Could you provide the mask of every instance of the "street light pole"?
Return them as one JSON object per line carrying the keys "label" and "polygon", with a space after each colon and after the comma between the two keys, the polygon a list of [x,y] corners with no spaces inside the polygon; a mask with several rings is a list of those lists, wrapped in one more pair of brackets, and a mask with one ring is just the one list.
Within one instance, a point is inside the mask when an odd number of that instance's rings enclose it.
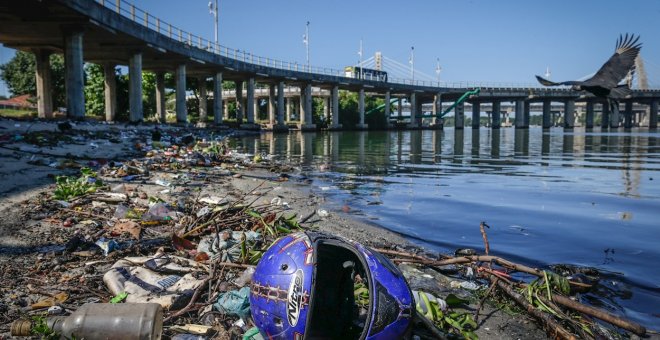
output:
{"label": "street light pole", "polygon": [[218,5],[218,0],[215,0],[215,4],[211,1],[210,0],[208,4],[210,15],[211,13],[214,17],[214,41],[215,45],[214,47],[214,51],[218,52],[218,26],[219,28],[218,21],[218,14],[219,10]]}
{"label": "street light pole", "polygon": [[437,58],[437,63],[435,71],[437,75],[437,81],[439,84],[440,80],[440,74],[442,69],[439,62],[439,58]]}
{"label": "street light pole", "polygon": [[410,57],[409,62],[411,65],[411,80],[413,85],[414,83],[414,46],[412,46],[411,49],[411,53]]}
{"label": "street light pole", "polygon": [[303,43],[305,44],[306,48],[306,60],[308,72],[311,72],[311,67],[309,57],[309,26],[310,22],[308,20],[306,23],[305,35],[304,33],[303,38]]}

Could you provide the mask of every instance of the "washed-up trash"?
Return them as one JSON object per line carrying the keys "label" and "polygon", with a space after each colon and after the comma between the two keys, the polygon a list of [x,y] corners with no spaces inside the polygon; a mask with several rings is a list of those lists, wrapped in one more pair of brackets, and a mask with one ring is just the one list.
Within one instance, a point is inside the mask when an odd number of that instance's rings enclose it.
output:
{"label": "washed-up trash", "polygon": [[166,255],[157,255],[149,257],[127,257],[116,262],[102,278],[111,293],[117,295],[123,292],[129,293],[125,301],[129,303],[154,302],[166,308],[175,310],[184,307],[191,298],[194,291],[203,281],[195,277],[194,272],[204,270],[204,266],[194,261],[181,257]]}
{"label": "washed-up trash", "polygon": [[264,340],[264,339],[259,330],[257,327],[252,327],[244,334],[242,340]]}
{"label": "washed-up trash", "polygon": [[214,260],[219,259],[223,262],[235,262],[239,260],[241,255],[241,241],[244,234],[246,242],[255,242],[260,236],[260,232],[251,231],[243,232],[239,231],[223,230],[222,232],[207,236],[201,239],[197,247],[198,254],[202,252],[208,254],[210,258]]}
{"label": "washed-up trash", "polygon": [[183,333],[187,333],[195,335],[206,335],[210,333],[213,327],[212,326],[192,324],[187,324],[183,325],[175,325],[169,328],[171,330]]}
{"label": "washed-up trash", "polygon": [[60,315],[64,313],[64,309],[62,307],[58,306],[53,306],[48,308],[47,313],[49,315]]}
{"label": "washed-up trash", "polygon": [[106,239],[103,237],[98,240],[94,243],[103,251],[104,255],[104,256],[108,256],[109,254],[110,253],[119,247],[119,244],[113,239]]}
{"label": "washed-up trash", "polygon": [[245,317],[250,314],[250,303],[249,301],[250,287],[244,287],[237,291],[235,290],[220,294],[220,295],[216,303],[214,303],[214,308],[219,311],[230,316]]}
{"label": "washed-up trash", "polygon": [[165,187],[170,187],[172,184],[170,182],[160,179],[156,180],[153,182],[157,185]]}
{"label": "washed-up trash", "polygon": [[316,213],[317,213],[318,216],[322,218],[327,217],[329,216],[329,212],[327,210],[323,209],[318,209]]}
{"label": "washed-up trash", "polygon": [[68,294],[64,292],[59,292],[61,293],[54,294],[53,296],[40,300],[37,302],[32,304],[31,307],[33,309],[38,309],[50,307],[64,302],[68,299],[69,295]]}
{"label": "washed-up trash", "polygon": [[442,299],[435,296],[429,293],[413,290],[412,292],[416,304],[416,308],[417,312],[432,321],[435,321],[439,316],[437,312],[440,311],[442,312],[446,311],[448,307],[446,302]]}
{"label": "washed-up trash", "polygon": [[168,206],[167,203],[161,203],[157,203],[152,205],[146,213],[142,215],[142,220],[149,221],[160,221],[177,220],[178,218],[176,211],[172,211]]}
{"label": "washed-up trash", "polygon": [[126,218],[128,211],[129,213],[129,209],[126,205],[120,204],[119,204],[115,210],[115,212],[113,216],[114,217],[119,219]]}
{"label": "washed-up trash", "polygon": [[211,196],[207,197],[204,197],[199,200],[200,202],[208,204],[217,205],[223,205],[228,203],[228,199],[226,198],[222,198],[215,196]]}
{"label": "washed-up trash", "polygon": [[212,210],[207,206],[205,206],[196,213],[197,218],[198,217],[201,217],[207,215]]}
{"label": "washed-up trash", "polygon": [[[69,316],[56,316],[46,318],[45,322],[48,329],[63,338],[70,339],[106,339],[117,340],[122,339],[129,340],[160,339],[162,335],[163,311],[160,305],[153,303],[129,304],[98,304],[90,303],[82,306]],[[34,336],[33,329],[36,325],[34,320],[18,320],[11,324],[11,336]]]}
{"label": "washed-up trash", "polygon": [[451,281],[450,283],[450,287],[453,288],[461,288],[469,290],[478,290],[482,288],[482,286],[474,282],[468,281]]}
{"label": "washed-up trash", "polygon": [[249,268],[245,269],[243,273],[235,280],[235,284],[239,287],[243,287],[251,281],[255,271],[255,267],[247,267]]}
{"label": "washed-up trash", "polygon": [[204,340],[208,339],[207,337],[202,335],[188,334],[177,334],[171,337],[172,340]]}
{"label": "washed-up trash", "polygon": [[134,239],[139,240],[141,235],[142,227],[137,223],[133,221],[123,221],[115,224],[113,228],[111,229],[111,233],[115,235],[121,235],[127,233],[131,235]]}

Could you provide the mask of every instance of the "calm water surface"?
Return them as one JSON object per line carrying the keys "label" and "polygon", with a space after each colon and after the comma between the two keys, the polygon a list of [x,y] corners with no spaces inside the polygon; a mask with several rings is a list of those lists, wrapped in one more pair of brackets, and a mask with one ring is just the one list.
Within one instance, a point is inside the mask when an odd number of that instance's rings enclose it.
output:
{"label": "calm water surface", "polygon": [[660,140],[660,133],[643,130],[610,133],[552,130],[544,132],[536,127],[529,130],[502,129],[494,132],[488,129],[472,130],[361,132],[266,134],[238,139],[235,145],[247,153],[264,152],[300,165],[314,181],[315,192],[329,197],[331,211],[348,206],[354,214],[373,221],[431,249],[448,253],[464,246],[484,251],[478,223],[485,221],[492,227],[487,231],[492,254],[539,267],[563,263],[597,268],[604,273],[598,291],[584,299],[656,329],[660,323]]}

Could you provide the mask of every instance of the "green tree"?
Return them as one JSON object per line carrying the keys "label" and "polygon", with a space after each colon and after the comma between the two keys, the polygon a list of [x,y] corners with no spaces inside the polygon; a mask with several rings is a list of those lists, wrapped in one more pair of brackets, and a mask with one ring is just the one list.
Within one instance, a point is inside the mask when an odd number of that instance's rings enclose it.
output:
{"label": "green tree", "polygon": [[103,117],[105,109],[104,86],[104,74],[103,69],[100,65],[94,64],[87,64],[85,67],[85,71],[87,75],[84,91],[85,97],[85,101],[86,115]]}
{"label": "green tree", "polygon": [[358,93],[343,90],[339,92],[339,123],[346,127],[353,127],[359,123],[358,108]]}
{"label": "green tree", "polygon": [[[0,77],[7,85],[8,90],[15,96],[18,95],[29,94],[36,97],[36,82],[35,78],[36,68],[36,60],[34,54],[29,52],[17,51],[16,55],[5,64],[0,65]],[[54,54],[50,56],[51,77],[53,96],[52,95],[54,107],[65,106],[64,68],[63,56]]]}

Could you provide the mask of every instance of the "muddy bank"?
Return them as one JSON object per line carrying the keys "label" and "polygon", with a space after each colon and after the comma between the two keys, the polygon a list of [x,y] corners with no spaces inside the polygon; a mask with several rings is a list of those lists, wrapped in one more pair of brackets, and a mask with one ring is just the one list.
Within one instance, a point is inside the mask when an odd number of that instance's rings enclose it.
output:
{"label": "muddy bank", "polygon": [[[293,164],[273,164],[266,156],[243,155],[227,150],[223,161],[206,164],[204,159],[182,161],[180,155],[168,155],[163,151],[153,152],[155,126],[130,127],[83,123],[67,131],[52,123],[31,124],[27,132],[25,122],[2,121],[2,132],[6,136],[0,152],[5,161],[0,169],[1,182],[0,265],[3,298],[0,302],[0,334],[7,336],[10,323],[17,318],[44,313],[46,309],[34,305],[65,292],[67,298],[54,304],[73,310],[87,302],[106,302],[115,295],[103,281],[103,277],[117,261],[127,256],[151,256],[159,251],[212,265],[213,261],[198,257],[198,253],[171,235],[191,235],[188,239],[200,244],[204,234],[194,232],[210,212],[199,214],[206,207],[250,207],[264,216],[293,218],[302,230],[319,230],[343,236],[373,247],[423,255],[438,260],[440,255],[426,253],[400,236],[372,224],[354,219],[310,191],[308,179],[300,174]],[[531,318],[508,305],[493,302],[484,304],[474,333],[482,338],[510,338],[543,339],[548,336]],[[465,298],[469,303],[455,310],[473,313],[479,303],[479,296],[468,289],[454,287],[465,279],[456,267],[440,271],[417,265],[401,264],[401,268],[413,289],[420,290],[442,297],[452,294]],[[86,166],[96,169],[105,189],[63,202],[53,198],[55,176],[64,174],[77,175]],[[121,205],[126,205],[127,210],[144,214],[154,201],[168,203],[173,219],[164,219],[158,223],[142,223],[136,238],[130,236],[132,230],[117,233],[115,227],[127,214],[117,217]],[[206,322],[216,328],[216,338],[237,338],[243,330],[227,318],[220,320],[201,319],[200,307],[167,322],[166,327],[177,324]],[[221,140],[235,132],[170,128],[160,129],[162,143],[173,145],[190,144],[183,140],[193,133],[195,140]],[[258,228],[242,208],[235,215],[221,213],[208,227],[233,228],[240,226]],[[218,293],[239,287],[234,281],[242,270],[217,280]],[[117,248],[106,255],[94,243],[103,238],[116,240]],[[47,133],[26,138],[30,131]],[[177,314],[176,309],[166,311],[167,318]],[[215,296],[207,296],[207,303]],[[59,135],[70,137],[58,139]]]}

